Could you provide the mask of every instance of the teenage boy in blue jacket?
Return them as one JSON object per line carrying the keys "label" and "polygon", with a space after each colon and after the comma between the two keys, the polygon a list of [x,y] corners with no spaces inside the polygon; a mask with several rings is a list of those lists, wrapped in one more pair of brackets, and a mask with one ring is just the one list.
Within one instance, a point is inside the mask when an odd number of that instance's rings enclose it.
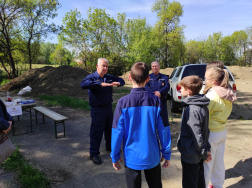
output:
{"label": "teenage boy in blue jacket", "polygon": [[[145,85],[149,80],[149,71],[148,67],[145,63],[139,62],[133,65],[131,69],[131,74],[129,75],[129,79],[132,83],[133,87],[130,94],[121,98],[118,102],[114,115],[112,130],[111,155],[113,166],[116,170],[120,170],[121,168],[119,161],[123,162],[120,152],[121,144],[123,141],[123,148],[125,167],[126,180],[128,188],[141,188],[141,170],[144,170],[146,180],[150,188],[162,188],[160,160],[165,161],[162,167],[168,168],[170,164],[170,159],[171,151],[170,153],[171,138],[169,126],[164,126],[162,118],[161,105],[160,98],[150,93],[145,89]],[[162,147],[160,151],[159,144]],[[156,130],[159,135],[157,137]]]}

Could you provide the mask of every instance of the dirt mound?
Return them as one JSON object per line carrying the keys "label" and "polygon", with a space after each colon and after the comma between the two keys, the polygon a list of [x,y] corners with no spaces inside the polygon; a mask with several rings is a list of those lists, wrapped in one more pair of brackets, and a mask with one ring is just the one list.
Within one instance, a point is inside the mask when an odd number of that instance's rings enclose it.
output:
{"label": "dirt mound", "polygon": [[32,90],[31,94],[39,95],[42,94],[58,95],[63,94],[70,96],[83,98],[87,99],[87,90],[81,89],[80,84],[83,78],[90,74],[85,70],[80,68],[68,66],[61,66],[57,68],[49,67],[51,66],[47,66],[42,68],[32,69],[26,72],[12,81],[4,85],[0,89],[0,91],[18,91],[27,86],[31,86]]}
{"label": "dirt mound", "polygon": [[174,69],[175,68],[167,68],[165,69],[160,69],[160,73],[167,75],[169,75],[170,76],[172,72]]}
{"label": "dirt mound", "polygon": [[235,78],[236,79],[252,79],[252,67],[248,67],[234,66],[227,66],[227,67],[231,72]]}

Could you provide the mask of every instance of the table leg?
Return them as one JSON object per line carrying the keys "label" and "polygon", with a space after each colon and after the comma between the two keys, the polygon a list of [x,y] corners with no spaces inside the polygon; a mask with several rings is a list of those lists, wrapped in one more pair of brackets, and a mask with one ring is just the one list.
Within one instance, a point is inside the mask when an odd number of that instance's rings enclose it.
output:
{"label": "table leg", "polygon": [[56,128],[57,124],[56,126],[56,121],[54,121],[55,129],[55,137],[57,140],[57,126]]}
{"label": "table leg", "polygon": [[64,138],[65,136],[65,122],[63,120],[64,132]]}
{"label": "table leg", "polygon": [[37,117],[37,111],[35,110],[36,123],[37,124],[38,124]]}
{"label": "table leg", "polygon": [[32,120],[31,107],[29,107],[30,117],[31,130],[31,134],[33,132],[32,125]]}
{"label": "table leg", "polygon": [[15,131],[14,125],[15,124],[12,124],[13,136],[15,136],[14,129]]}

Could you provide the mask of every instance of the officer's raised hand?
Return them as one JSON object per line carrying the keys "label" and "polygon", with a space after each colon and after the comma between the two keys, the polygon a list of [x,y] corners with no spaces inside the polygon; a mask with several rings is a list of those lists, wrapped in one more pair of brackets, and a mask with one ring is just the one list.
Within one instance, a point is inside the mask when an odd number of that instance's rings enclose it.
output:
{"label": "officer's raised hand", "polygon": [[108,83],[105,82],[101,83],[102,88],[103,87],[112,86],[114,85],[112,83]]}
{"label": "officer's raised hand", "polygon": [[120,82],[112,82],[112,85],[115,86],[120,86]]}

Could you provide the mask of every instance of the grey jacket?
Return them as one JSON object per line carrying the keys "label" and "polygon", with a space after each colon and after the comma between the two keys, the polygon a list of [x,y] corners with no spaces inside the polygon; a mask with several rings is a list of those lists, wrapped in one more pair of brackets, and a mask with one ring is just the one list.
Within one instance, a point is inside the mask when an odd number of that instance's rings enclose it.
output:
{"label": "grey jacket", "polygon": [[207,160],[207,151],[210,151],[211,146],[208,141],[209,135],[208,122],[209,124],[209,112],[207,107],[210,101],[208,98],[203,95],[199,94],[185,98],[182,102],[183,107],[184,107],[181,120],[181,132],[178,139],[177,147],[181,154],[181,160],[187,163],[196,164],[200,162],[200,160]]}

